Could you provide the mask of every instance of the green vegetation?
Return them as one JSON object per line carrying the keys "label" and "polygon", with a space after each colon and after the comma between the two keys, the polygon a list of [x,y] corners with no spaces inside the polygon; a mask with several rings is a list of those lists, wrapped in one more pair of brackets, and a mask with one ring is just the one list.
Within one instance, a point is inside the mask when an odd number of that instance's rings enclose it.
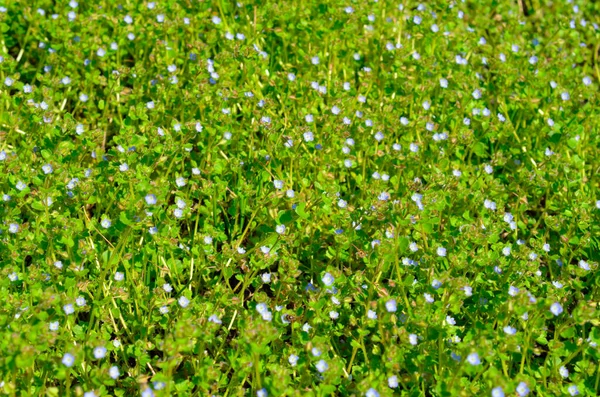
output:
{"label": "green vegetation", "polygon": [[600,3],[580,0],[458,1],[296,1],[100,0],[96,1],[0,0],[0,325],[0,395],[23,396],[469,396],[597,396],[600,392],[600,276],[600,99]]}

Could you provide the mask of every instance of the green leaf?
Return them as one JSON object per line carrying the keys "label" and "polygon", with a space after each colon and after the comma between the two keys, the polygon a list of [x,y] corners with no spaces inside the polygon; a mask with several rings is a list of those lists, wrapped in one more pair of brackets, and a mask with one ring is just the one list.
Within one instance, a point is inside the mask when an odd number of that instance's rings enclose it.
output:
{"label": "green leaf", "polygon": [[130,225],[131,223],[131,222],[127,217],[127,216],[126,212],[122,211],[119,216],[120,221],[124,224],[126,225]]}
{"label": "green leaf", "polygon": [[472,149],[475,154],[479,157],[486,157],[487,155],[487,145],[481,142],[477,142],[473,147]]}
{"label": "green leaf", "polygon": [[308,219],[309,217],[309,215],[305,212],[306,204],[304,201],[296,206],[295,212],[299,216],[304,219]]}
{"label": "green leaf", "polygon": [[575,327],[572,326],[568,328],[562,331],[561,331],[560,335],[564,338],[568,338],[570,339],[574,337],[576,333]]}
{"label": "green leaf", "polygon": [[286,224],[290,223],[293,219],[293,212],[291,211],[284,211],[279,214],[278,223],[281,224]]}

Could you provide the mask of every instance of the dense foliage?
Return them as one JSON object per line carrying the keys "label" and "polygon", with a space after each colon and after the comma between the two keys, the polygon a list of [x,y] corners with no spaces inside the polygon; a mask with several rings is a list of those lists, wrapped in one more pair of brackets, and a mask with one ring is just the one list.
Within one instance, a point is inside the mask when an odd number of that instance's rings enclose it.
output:
{"label": "dense foliage", "polygon": [[600,4],[592,1],[541,0],[445,1],[278,1],[104,0],[92,1],[0,0],[0,288],[0,394],[19,396],[284,396],[411,396],[598,395],[600,391],[600,279],[598,269],[600,242],[600,98]]}

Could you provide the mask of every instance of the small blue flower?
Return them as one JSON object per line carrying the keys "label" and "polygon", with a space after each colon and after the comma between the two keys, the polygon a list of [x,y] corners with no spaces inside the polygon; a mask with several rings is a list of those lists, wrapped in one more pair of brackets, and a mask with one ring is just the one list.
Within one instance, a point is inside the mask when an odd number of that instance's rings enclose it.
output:
{"label": "small blue flower", "polygon": [[222,324],[222,322],[220,318],[215,314],[212,314],[208,319],[209,322],[212,322],[216,324]]}
{"label": "small blue flower", "polygon": [[79,296],[79,297],[76,298],[76,302],[77,306],[82,307],[86,306],[86,301],[84,297]]}
{"label": "small blue flower", "polygon": [[106,229],[110,228],[112,224],[111,220],[108,218],[103,218],[101,221],[101,226]]}
{"label": "small blue flower", "polygon": [[589,263],[584,260],[580,260],[578,263],[578,266],[582,269],[588,271],[590,270],[590,266]]}
{"label": "small blue flower", "polygon": [[517,387],[516,390],[517,394],[521,397],[524,397],[528,395],[530,391],[529,387],[527,385],[525,382],[520,382]]}
{"label": "small blue flower", "polygon": [[285,233],[286,229],[285,225],[281,224],[276,226],[276,232],[281,235]]}
{"label": "small blue flower", "polygon": [[505,395],[502,388],[499,386],[494,388],[493,388],[491,393],[491,397],[505,397]]}
{"label": "small blue flower", "polygon": [[378,397],[381,395],[373,388],[370,388],[370,390],[369,388],[365,394],[365,397]]}
{"label": "small blue flower", "polygon": [[183,308],[185,308],[189,305],[190,301],[187,297],[183,296],[181,296],[178,300],[179,305]]}
{"label": "small blue flower", "polygon": [[567,368],[563,366],[562,365],[559,369],[559,374],[564,378],[568,378],[569,376],[569,372]]}
{"label": "small blue flower", "polygon": [[145,196],[145,200],[148,205],[154,205],[157,203],[157,199],[155,195],[153,194],[148,194]]}
{"label": "small blue flower", "polygon": [[297,355],[293,354],[291,354],[288,358],[288,362],[289,362],[291,366],[296,366],[299,358]]}
{"label": "small blue flower", "polygon": [[119,378],[120,374],[119,369],[117,366],[111,366],[109,370],[109,376],[113,379],[115,380]]}
{"label": "small blue flower", "polygon": [[481,363],[480,359],[477,353],[475,352],[471,353],[467,356],[467,362],[474,366],[480,365]]}
{"label": "small blue flower", "polygon": [[184,187],[187,183],[186,179],[182,177],[178,177],[176,180],[176,185],[181,188],[182,187]]}
{"label": "small blue flower", "polygon": [[72,367],[75,361],[75,357],[71,354],[69,353],[65,353],[62,359],[62,364],[66,366],[67,367]]}
{"label": "small blue flower", "polygon": [[322,282],[328,287],[331,287],[333,284],[335,280],[333,276],[329,273],[325,273],[322,278]]}
{"label": "small blue flower", "polygon": [[256,305],[256,309],[259,314],[262,314],[268,312],[268,308],[266,304],[264,303],[260,303]]}
{"label": "small blue flower", "polygon": [[265,388],[261,388],[263,389],[258,390],[256,394],[257,397],[268,397],[268,393],[266,389]]}
{"label": "small blue flower", "polygon": [[386,310],[391,313],[397,311],[397,304],[395,300],[393,299],[389,299],[385,304]]}
{"label": "small blue flower", "polygon": [[323,373],[328,370],[329,367],[326,361],[322,359],[321,359],[315,365],[318,372]]}
{"label": "small blue flower", "polygon": [[18,224],[16,223],[10,223],[8,229],[9,233],[16,234],[19,230],[20,228]]}
{"label": "small blue flower", "polygon": [[272,321],[273,316],[271,311],[267,311],[263,313],[262,312],[261,316],[264,321],[268,321],[268,322]]}
{"label": "small blue flower", "polygon": [[21,181],[18,181],[15,187],[18,189],[16,190],[22,191],[27,188],[27,184]]}
{"label": "small blue flower", "polygon": [[563,311],[563,309],[559,302],[554,302],[550,307],[550,312],[556,316],[559,316]]}
{"label": "small blue flower", "polygon": [[42,166],[42,171],[44,171],[44,174],[49,175],[47,174],[51,174],[54,170],[50,164],[47,164]]}
{"label": "small blue flower", "polygon": [[484,207],[493,211],[495,211],[497,207],[495,202],[492,201],[488,199],[487,199],[485,200],[484,201]]}
{"label": "small blue flower", "polygon": [[508,325],[503,328],[504,332],[508,335],[513,335],[517,332],[516,328]]}
{"label": "small blue flower", "polygon": [[555,287],[559,289],[563,288],[563,284],[560,282],[555,280],[555,281],[552,282],[552,283]]}
{"label": "small blue flower", "polygon": [[153,384],[154,389],[157,390],[161,390],[165,388],[166,386],[165,382],[159,381],[154,381]]}
{"label": "small blue flower", "polygon": [[95,348],[94,347],[93,354],[96,359],[101,359],[105,357],[107,352],[107,350],[104,346],[100,346]]}
{"label": "small blue flower", "polygon": [[148,387],[141,392],[141,397],[154,397],[155,395],[153,390],[149,387]]}
{"label": "small blue flower", "polygon": [[579,391],[577,386],[575,385],[571,385],[568,387],[568,391],[571,396],[574,396],[579,395]]}

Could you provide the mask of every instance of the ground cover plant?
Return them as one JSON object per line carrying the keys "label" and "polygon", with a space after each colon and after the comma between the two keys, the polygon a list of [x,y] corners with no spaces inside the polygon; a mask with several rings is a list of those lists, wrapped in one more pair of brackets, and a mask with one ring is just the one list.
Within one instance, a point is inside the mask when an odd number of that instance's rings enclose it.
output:
{"label": "ground cover plant", "polygon": [[0,0],[0,395],[25,396],[453,396],[591,396],[600,394],[599,347],[600,150],[598,89],[600,78],[600,4],[590,1],[542,0],[496,1],[295,1],[100,0],[96,1]]}

